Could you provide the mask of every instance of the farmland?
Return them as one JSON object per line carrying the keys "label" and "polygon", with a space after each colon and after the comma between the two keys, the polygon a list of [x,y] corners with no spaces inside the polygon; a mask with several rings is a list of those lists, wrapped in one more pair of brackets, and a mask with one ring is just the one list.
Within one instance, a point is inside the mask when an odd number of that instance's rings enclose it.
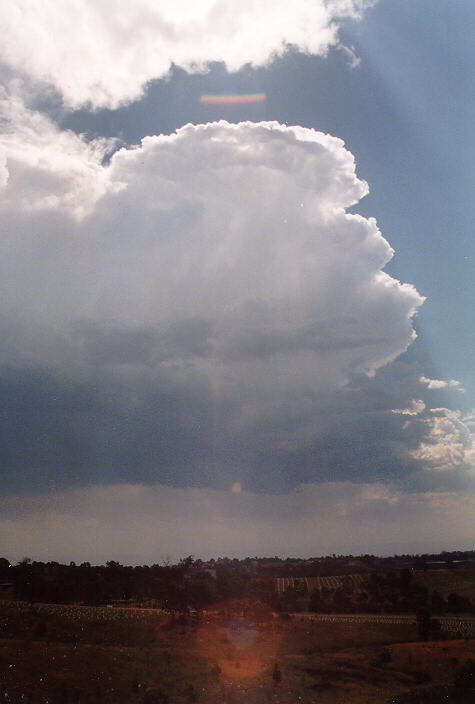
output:
{"label": "farmland", "polygon": [[[356,559],[340,557],[309,560],[252,559],[199,562],[188,556],[177,565],[127,566],[111,561],[105,565],[44,563],[26,559],[14,566],[0,558],[0,573],[4,601],[0,601],[0,700],[14,704],[232,704],[313,704],[406,704],[437,690],[449,696],[461,666],[474,656],[474,571],[469,559],[451,564],[448,558],[431,570],[428,562],[407,557],[380,560],[367,555]],[[438,698],[433,703],[452,701]]]}
{"label": "farmland", "polygon": [[[456,592],[461,596],[475,600],[475,569],[469,569],[411,570],[415,583],[425,586],[429,590],[437,590],[445,599],[452,592]],[[337,590],[348,584],[355,588],[362,585],[367,575],[359,574],[338,575],[315,577],[275,577],[275,587],[278,594],[282,594],[289,589],[293,589],[303,585],[309,593],[315,590]]]}
{"label": "farmland", "polygon": [[[280,617],[262,611],[261,621],[230,614],[222,607],[190,616],[179,616],[156,610],[1,602],[0,607],[0,671],[2,675],[0,693],[5,701],[38,704],[98,703],[139,704],[150,702],[220,704],[224,702],[252,704],[311,702],[369,704],[384,703],[411,688],[451,683],[458,664],[475,655],[475,643],[467,637],[450,640],[455,635],[447,633],[446,640],[418,643],[414,619],[381,615],[299,615]],[[276,663],[282,679],[278,682],[272,677]],[[471,619],[453,619],[458,622],[471,623]]]}
{"label": "farmland", "polygon": [[304,584],[309,594],[316,589],[319,590],[326,589],[335,590],[341,588],[346,582],[356,587],[363,582],[364,576],[360,574],[350,574],[341,576],[337,575],[317,577],[300,577],[295,578],[291,577],[279,577],[275,579],[276,590],[279,595],[290,589],[293,589]]}

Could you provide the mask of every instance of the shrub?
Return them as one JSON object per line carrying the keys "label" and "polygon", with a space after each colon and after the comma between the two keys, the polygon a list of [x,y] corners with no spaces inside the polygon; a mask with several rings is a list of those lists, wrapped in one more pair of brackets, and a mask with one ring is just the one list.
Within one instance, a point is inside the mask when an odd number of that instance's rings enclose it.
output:
{"label": "shrub", "polygon": [[280,684],[282,677],[281,671],[278,664],[279,663],[275,663],[273,670],[272,677],[273,680],[276,685]]}
{"label": "shrub", "polygon": [[[469,658],[467,661],[457,668],[454,678],[454,684],[457,695],[467,695],[468,697],[472,696],[471,702],[475,700],[475,660]],[[469,701],[470,697],[466,700]]]}
{"label": "shrub", "polygon": [[143,704],[168,704],[169,700],[167,694],[160,688],[149,688],[145,693],[143,700]]}

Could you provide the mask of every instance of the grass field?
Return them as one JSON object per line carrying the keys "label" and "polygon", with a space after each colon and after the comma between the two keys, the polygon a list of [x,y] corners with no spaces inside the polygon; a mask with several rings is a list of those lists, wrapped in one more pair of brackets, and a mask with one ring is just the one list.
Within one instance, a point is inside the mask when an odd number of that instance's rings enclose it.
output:
{"label": "grass field", "polygon": [[[262,624],[205,617],[197,624],[175,623],[165,614],[117,609],[65,606],[43,607],[3,603],[0,608],[0,697],[2,701],[36,704],[139,704],[160,702],[159,691],[168,696],[169,704],[200,702],[204,704],[265,704],[272,702],[283,704],[373,704],[387,702],[394,696],[414,687],[451,682],[457,665],[475,654],[475,642],[466,640],[417,643],[414,625],[410,624],[312,622],[297,618],[288,620],[274,619]],[[275,683],[271,675],[277,662],[281,673],[280,684]]]}

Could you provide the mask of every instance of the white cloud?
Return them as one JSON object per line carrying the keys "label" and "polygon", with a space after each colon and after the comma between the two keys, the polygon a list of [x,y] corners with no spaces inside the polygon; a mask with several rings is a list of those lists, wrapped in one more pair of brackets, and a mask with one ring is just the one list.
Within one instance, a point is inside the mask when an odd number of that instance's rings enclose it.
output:
{"label": "white cloud", "polygon": [[431,379],[426,377],[422,375],[419,379],[420,383],[426,385],[429,390],[437,389],[446,388],[448,384],[446,381],[437,379]]}
{"label": "white cloud", "polygon": [[0,88],[0,117],[2,128],[0,135],[0,153],[3,157],[0,163],[0,194],[2,199],[0,207],[3,212],[27,211],[31,212],[63,210],[71,213],[76,217],[81,217],[92,208],[95,202],[110,186],[107,172],[101,165],[102,158],[112,146],[112,140],[98,139],[88,144],[80,137],[69,131],[61,130],[47,118],[38,112],[27,108],[20,96],[21,90],[14,80],[9,85]]}
{"label": "white cloud", "polygon": [[452,379],[448,381],[436,379],[431,379],[426,377],[422,375],[419,379],[420,383],[426,385],[427,388],[431,390],[437,390],[448,387],[453,388],[457,390],[462,393],[465,393],[465,389],[461,385],[460,381]]}
{"label": "white cloud", "polygon": [[424,411],[426,407],[425,403],[419,399],[411,399],[411,403],[408,407],[401,409],[393,409],[392,412],[396,414],[408,415],[413,416],[418,415]]}
{"label": "white cloud", "polygon": [[354,484],[350,482],[335,482],[316,485],[307,484],[286,495],[267,495],[207,489],[174,488],[158,485],[114,485],[27,497],[0,499],[0,553],[14,560],[28,555],[33,558],[47,560],[104,562],[109,559],[135,563],[154,563],[167,554],[177,559],[191,553],[200,557],[270,555],[312,556],[337,552],[357,554],[371,552],[387,554],[410,551],[418,552],[471,546],[474,526],[466,518],[474,513],[474,500],[459,493],[434,493],[408,494],[381,484]]}
{"label": "white cloud", "polygon": [[[285,425],[286,416],[302,415],[300,434],[315,413],[315,394],[342,387],[353,373],[372,373],[400,355],[415,337],[411,319],[423,299],[412,286],[400,283],[382,271],[393,252],[373,220],[344,212],[368,191],[367,185],[356,177],[354,159],[339,139],[300,127],[289,128],[273,123],[231,125],[224,123],[184,127],[175,135],[144,138],[141,148],[117,151],[107,169],[78,138],[59,133],[73,156],[62,161],[25,130],[22,152],[15,137],[7,165],[11,177],[1,215],[8,235],[1,240],[0,271],[4,282],[3,361],[7,363],[43,364],[71,375],[113,375],[134,387],[139,382],[162,388],[164,383],[195,388],[205,385],[218,408],[225,408],[234,432],[247,432],[258,423]],[[15,201],[27,198],[31,204],[41,203],[41,214],[15,210]],[[80,221],[69,216],[80,210],[84,215]]]}
{"label": "white cloud", "polygon": [[453,388],[460,392],[465,394],[466,390],[463,386],[462,388],[460,381],[456,380],[450,380],[449,383],[449,387]]}
{"label": "white cloud", "polygon": [[415,458],[420,461],[425,469],[452,472],[463,469],[467,470],[475,476],[475,438],[471,428],[472,415],[464,418],[460,411],[452,410],[445,408],[430,409],[430,414],[423,419],[425,430],[424,439],[412,453]]}
{"label": "white cloud", "polygon": [[330,46],[338,43],[338,21],[346,17],[359,17],[365,8],[374,4],[374,0],[295,0],[291,4],[284,0],[242,0],[238,3],[233,0],[141,0],[84,0],[72,3],[61,0],[44,0],[40,3],[33,3],[28,0],[12,0],[0,9],[2,32],[0,59],[14,70],[50,84],[60,91],[67,105],[74,108],[88,103],[93,107],[114,107],[139,97],[146,82],[167,75],[172,62],[189,70],[203,70],[209,61],[224,61],[230,70],[236,70],[246,64],[263,65],[292,45],[305,52],[324,55]]}
{"label": "white cloud", "polygon": [[340,48],[345,54],[348,58],[350,67],[353,69],[357,68],[361,64],[361,60],[355,52],[354,47],[350,47],[342,45]]}

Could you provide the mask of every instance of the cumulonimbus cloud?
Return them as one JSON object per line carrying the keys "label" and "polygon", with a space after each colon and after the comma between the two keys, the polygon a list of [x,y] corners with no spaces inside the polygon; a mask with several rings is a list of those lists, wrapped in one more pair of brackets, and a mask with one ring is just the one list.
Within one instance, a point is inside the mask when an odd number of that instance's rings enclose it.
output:
{"label": "cumulonimbus cloud", "polygon": [[[100,165],[104,146],[86,145],[76,136],[56,131],[47,120],[25,112],[25,124],[34,119],[37,130],[16,127],[4,142],[6,175],[0,216],[3,224],[0,267],[3,282],[1,362],[5,367],[32,371],[3,390],[18,414],[28,393],[43,399],[53,419],[49,432],[62,435],[73,478],[95,476],[93,466],[110,467],[110,472],[144,471],[146,477],[180,483],[216,484],[223,473],[251,485],[284,487],[331,472],[359,471],[350,456],[367,465],[364,435],[369,429],[355,433],[354,419],[363,415],[350,380],[368,378],[405,351],[414,338],[413,317],[423,299],[411,285],[402,284],[382,271],[393,253],[374,221],[346,211],[368,192],[367,184],[356,177],[354,158],[339,139],[308,129],[265,123],[189,125],[170,136],[146,137],[138,148],[116,151],[108,166]],[[7,465],[28,465],[25,437],[13,426]],[[71,383],[85,385],[78,397],[89,395],[90,413],[77,415],[64,425],[73,401]],[[385,402],[389,427],[404,423],[390,409],[407,407],[411,396]],[[56,464],[51,442],[31,455],[46,468]],[[42,438],[37,415],[23,425],[28,438]],[[71,159],[48,147],[57,135],[67,145]],[[345,424],[350,436],[343,445],[334,439]],[[376,467],[384,453],[381,446],[374,453]],[[301,477],[294,467],[307,467]],[[339,426],[329,422],[340,414]]]}
{"label": "cumulonimbus cloud", "polygon": [[209,61],[224,61],[230,70],[236,70],[246,64],[262,65],[292,45],[305,52],[322,55],[338,41],[338,24],[343,17],[358,17],[365,8],[374,4],[374,0],[299,0],[289,3],[284,0],[241,0],[238,4],[233,0],[136,0],[132,3],[125,0],[85,0],[73,3],[44,0],[40,3],[32,3],[27,0],[13,0],[0,9],[0,25],[2,29],[0,60],[13,70],[49,84],[61,93],[67,106],[74,108],[84,105],[114,108],[139,97],[147,81],[167,75],[173,62],[191,71],[203,71]]}

